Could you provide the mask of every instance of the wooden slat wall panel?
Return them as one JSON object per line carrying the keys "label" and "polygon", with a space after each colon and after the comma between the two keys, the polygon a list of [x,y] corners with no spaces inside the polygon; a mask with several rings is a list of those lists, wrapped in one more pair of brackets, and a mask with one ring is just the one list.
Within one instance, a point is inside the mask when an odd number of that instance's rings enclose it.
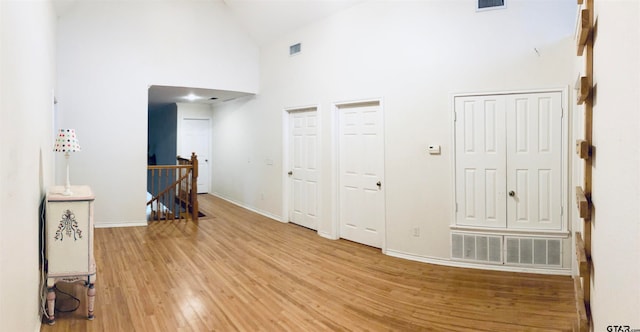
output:
{"label": "wooden slat wall panel", "polygon": [[592,12],[590,8],[585,9],[581,10],[578,31],[578,35],[576,39],[577,41],[577,55],[582,56],[584,52],[585,47],[587,46],[587,42],[589,37],[592,30]]}
{"label": "wooden slat wall panel", "polygon": [[576,198],[578,213],[583,222],[583,229],[584,239],[578,231],[574,233],[575,237],[577,262],[579,273],[575,283],[577,318],[574,331],[589,331],[591,322],[590,303],[591,275],[591,220],[594,209],[591,199],[592,195],[592,181],[593,159],[592,151],[593,125],[592,121],[593,115],[593,60],[594,36],[593,32],[594,20],[594,0],[578,0],[578,5],[584,5],[580,13],[580,19],[578,23],[577,38],[577,56],[585,55],[585,75],[579,78],[576,84],[577,96],[577,105],[583,105],[584,115],[584,139],[577,142],[577,154],[584,162],[584,182],[582,186],[576,187]]}
{"label": "wooden slat wall panel", "polygon": [[576,143],[576,152],[578,156],[582,159],[587,159],[591,157],[591,147],[587,141],[583,140],[578,140]]}
{"label": "wooden slat wall panel", "polygon": [[589,263],[585,249],[584,242],[581,233],[576,233],[576,252],[579,269],[579,273],[581,277],[586,277],[590,272],[590,268]]}
{"label": "wooden slat wall panel", "polygon": [[578,79],[576,90],[578,91],[577,94],[577,105],[581,105],[591,96],[591,92],[592,88],[589,86],[590,82],[589,83],[589,78],[583,76]]}
{"label": "wooden slat wall panel", "polygon": [[578,318],[576,321],[576,326],[574,326],[574,331],[585,332],[589,331],[589,320],[587,314],[583,293],[582,291],[583,287],[579,277],[575,277],[574,280],[574,286],[576,297],[576,307]]}
{"label": "wooden slat wall panel", "polygon": [[583,187],[576,187],[575,191],[576,193],[576,201],[579,214],[579,217],[583,219],[589,219],[590,217],[590,203],[585,194],[582,188]]}

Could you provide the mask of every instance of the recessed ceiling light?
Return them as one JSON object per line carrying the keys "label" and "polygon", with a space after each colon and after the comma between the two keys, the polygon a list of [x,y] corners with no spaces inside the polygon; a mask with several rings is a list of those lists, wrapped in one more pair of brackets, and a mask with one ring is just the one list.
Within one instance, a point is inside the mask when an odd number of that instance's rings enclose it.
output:
{"label": "recessed ceiling light", "polygon": [[184,97],[183,98],[189,101],[194,101],[202,98],[192,93],[190,93],[190,94]]}

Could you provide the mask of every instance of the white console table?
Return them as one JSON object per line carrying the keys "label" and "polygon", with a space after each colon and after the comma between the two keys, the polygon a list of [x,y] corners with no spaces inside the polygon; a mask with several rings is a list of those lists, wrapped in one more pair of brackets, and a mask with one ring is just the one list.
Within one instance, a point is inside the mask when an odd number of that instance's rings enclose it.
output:
{"label": "white console table", "polygon": [[86,186],[71,186],[72,195],[63,195],[64,187],[60,186],[55,186],[48,191],[46,198],[46,211],[45,238],[47,266],[47,303],[48,323],[52,325],[55,321],[55,303],[56,295],[54,286],[58,282],[83,282],[87,289],[87,318],[90,320],[94,318],[94,310],[96,271],[96,266],[93,253],[94,223],[93,217],[94,195],[90,187]]}

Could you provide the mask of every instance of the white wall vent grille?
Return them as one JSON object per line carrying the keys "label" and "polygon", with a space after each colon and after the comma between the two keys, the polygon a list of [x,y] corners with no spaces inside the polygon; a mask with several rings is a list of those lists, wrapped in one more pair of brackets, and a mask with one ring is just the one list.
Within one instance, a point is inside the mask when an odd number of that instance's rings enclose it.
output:
{"label": "white wall vent grille", "polygon": [[526,265],[549,266],[561,267],[562,248],[560,239],[554,239],[515,237],[505,237],[506,247],[506,255],[505,263],[511,265]]}
{"label": "white wall vent grille", "polygon": [[477,10],[479,11],[483,10],[494,9],[505,8],[506,6],[505,0],[478,0],[477,5]]}
{"label": "white wall vent grille", "polygon": [[493,236],[459,233],[452,233],[452,258],[457,259],[471,261],[495,263],[502,264],[502,236]]}
{"label": "white wall vent grille", "polygon": [[290,56],[293,55],[295,55],[301,52],[301,43],[297,43],[292,45],[289,47],[289,52]]}

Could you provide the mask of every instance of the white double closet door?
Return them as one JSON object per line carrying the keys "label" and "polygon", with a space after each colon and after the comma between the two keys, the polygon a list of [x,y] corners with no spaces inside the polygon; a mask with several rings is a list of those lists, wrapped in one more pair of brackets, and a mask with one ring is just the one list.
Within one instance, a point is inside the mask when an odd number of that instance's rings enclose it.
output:
{"label": "white double closet door", "polygon": [[455,133],[456,225],[499,228],[542,230],[560,230],[562,225],[562,115],[561,92],[455,97]]}

